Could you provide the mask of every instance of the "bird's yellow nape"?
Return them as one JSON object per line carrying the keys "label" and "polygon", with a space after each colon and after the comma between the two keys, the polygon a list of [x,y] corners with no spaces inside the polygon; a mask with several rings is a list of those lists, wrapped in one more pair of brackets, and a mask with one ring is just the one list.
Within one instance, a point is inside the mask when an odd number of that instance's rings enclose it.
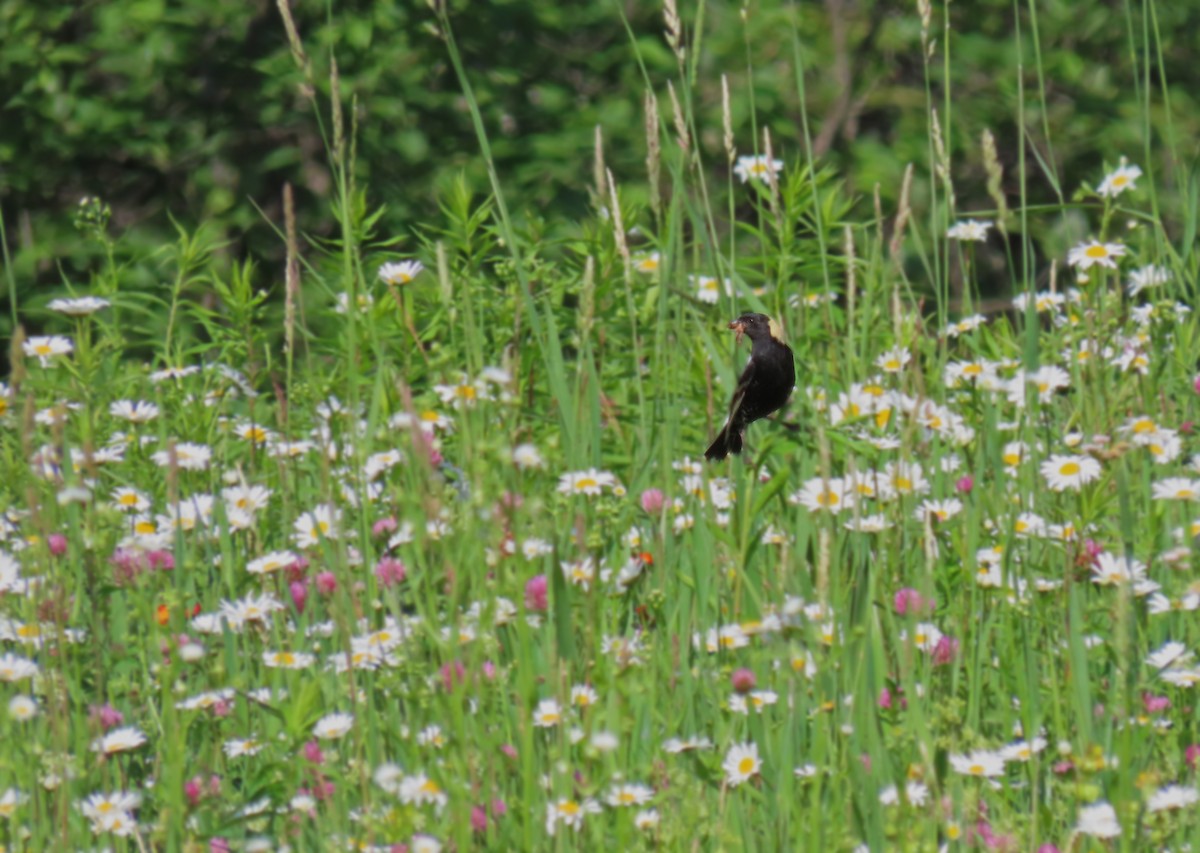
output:
{"label": "bird's yellow nape", "polygon": [[768,322],[769,326],[769,331],[772,337],[781,342],[783,342],[783,332],[782,327],[774,318],[770,318]]}

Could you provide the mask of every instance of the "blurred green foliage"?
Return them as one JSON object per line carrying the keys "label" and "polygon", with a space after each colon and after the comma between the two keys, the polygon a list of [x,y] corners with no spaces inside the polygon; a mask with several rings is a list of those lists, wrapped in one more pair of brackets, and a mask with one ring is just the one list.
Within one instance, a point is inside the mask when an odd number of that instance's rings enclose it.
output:
{"label": "blurred green foliage", "polygon": [[[978,139],[986,127],[996,134],[1008,196],[1018,198],[1019,120],[1023,115],[1029,202],[1064,199],[1124,154],[1153,172],[1157,185],[1184,189],[1161,200],[1166,213],[1184,202],[1186,175],[1200,132],[1193,51],[1200,6],[982,0],[932,7],[928,64],[916,2],[735,3],[680,4],[696,82],[692,92],[699,147],[709,170],[723,173],[720,75],[729,75],[736,143],[743,152],[755,148],[755,126],[770,126],[776,152],[792,163],[802,160],[804,106],[817,153],[845,179],[848,191],[867,207],[877,185],[886,205],[894,205],[905,164],[915,162],[914,204],[928,191],[931,150],[928,102],[938,108],[949,146],[958,204],[964,210],[988,208]],[[0,133],[0,197],[21,307],[45,300],[65,282],[84,284],[96,261],[93,244],[76,239],[68,212],[83,194],[98,195],[111,205],[127,275],[149,287],[171,270],[156,268],[152,248],[202,224],[229,262],[252,255],[281,271],[281,186],[295,184],[300,231],[321,237],[334,232],[326,141],[328,114],[317,116],[290,51],[276,5],[270,2],[131,0],[42,5],[23,0],[0,0],[0,80],[4,80]],[[603,127],[607,164],[631,199],[646,199],[642,99],[647,77],[670,121],[666,81],[681,82],[657,4],[587,0],[569,3],[454,2],[450,12],[511,206],[521,222],[550,221],[549,236],[567,236],[588,205],[594,129]],[[345,110],[356,131],[355,175],[369,190],[368,205],[387,205],[379,233],[405,236],[400,249],[417,249],[413,225],[439,220],[439,203],[458,173],[481,195],[487,183],[468,114],[430,8],[421,2],[298,2],[293,12],[313,66],[319,103],[328,103],[330,60],[336,55]],[[282,274],[269,273],[259,286],[276,289]]]}

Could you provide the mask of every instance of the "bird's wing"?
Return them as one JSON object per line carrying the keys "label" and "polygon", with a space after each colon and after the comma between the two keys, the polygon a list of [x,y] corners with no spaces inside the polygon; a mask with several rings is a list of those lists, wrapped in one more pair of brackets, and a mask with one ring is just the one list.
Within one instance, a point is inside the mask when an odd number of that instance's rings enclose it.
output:
{"label": "bird's wing", "polygon": [[747,363],[739,379],[735,390],[731,400],[729,417],[731,421],[735,419],[741,407],[746,392],[754,378],[756,370],[756,362],[751,358]]}

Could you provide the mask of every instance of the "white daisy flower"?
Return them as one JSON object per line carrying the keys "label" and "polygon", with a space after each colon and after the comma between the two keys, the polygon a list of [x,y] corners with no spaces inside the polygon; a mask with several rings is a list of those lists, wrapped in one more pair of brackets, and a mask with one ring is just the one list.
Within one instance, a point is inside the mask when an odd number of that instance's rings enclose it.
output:
{"label": "white daisy flower", "polygon": [[784,167],[783,161],[777,159],[769,160],[765,155],[739,156],[733,170],[743,184],[752,179],[761,181],[778,174]]}
{"label": "white daisy flower", "polygon": [[112,416],[134,423],[146,423],[158,417],[160,408],[152,402],[144,401],[118,400],[110,404],[109,411]]}
{"label": "white daisy flower", "polygon": [[1047,481],[1050,488],[1055,491],[1077,490],[1083,485],[1098,479],[1101,473],[1101,464],[1092,457],[1069,455],[1053,455],[1041,464],[1040,471]]}
{"label": "white daisy flower", "polygon": [[336,712],[325,716],[318,720],[314,727],[313,732],[317,738],[328,740],[340,739],[350,732],[354,722],[354,715],[346,713]]}
{"label": "white daisy flower", "polygon": [[395,286],[408,284],[423,271],[424,267],[419,261],[409,260],[405,261],[384,263],[378,270],[378,276],[385,284]]}
{"label": "white daisy flower", "polygon": [[73,350],[73,343],[69,338],[62,336],[33,336],[23,342],[23,350],[26,355],[37,357],[42,367],[48,366],[51,358],[70,354]]}
{"label": "white daisy flower", "polygon": [[1106,175],[1097,189],[1098,195],[1108,198],[1115,197],[1125,191],[1136,189],[1135,182],[1142,174],[1142,170],[1138,166],[1127,164],[1126,159],[1122,156],[1118,168]]}
{"label": "white daisy flower", "polygon": [[980,777],[996,777],[1004,774],[1005,760],[1001,753],[987,750],[977,750],[967,754],[952,754],[949,758],[952,768],[957,772],[964,775]]}
{"label": "white daisy flower", "polygon": [[946,234],[947,238],[963,241],[972,241],[979,242],[986,241],[988,231],[995,224],[991,221],[971,220],[961,220],[949,228]]}
{"label": "white daisy flower", "polygon": [[1110,839],[1119,836],[1122,830],[1117,818],[1116,812],[1112,805],[1106,802],[1099,802],[1080,809],[1075,829],[1078,833],[1104,839]]}
{"label": "white daisy flower", "polygon": [[146,736],[137,727],[122,727],[113,730],[91,744],[91,750],[109,755],[133,750],[143,745],[147,742]]}
{"label": "white daisy flower", "polygon": [[60,298],[52,300],[48,305],[48,309],[70,316],[86,316],[108,307],[111,303],[107,299],[91,296],[72,298]]}
{"label": "white daisy flower", "polygon": [[722,767],[725,772],[725,783],[731,787],[735,787],[749,780],[761,771],[762,764],[756,743],[751,742],[740,744],[735,744],[730,747],[723,760]]}
{"label": "white daisy flower", "polygon": [[1168,810],[1180,809],[1192,806],[1200,801],[1200,794],[1195,787],[1171,784],[1157,790],[1147,799],[1147,811],[1153,813]]}
{"label": "white daisy flower", "polygon": [[1081,271],[1086,270],[1094,266],[1100,266],[1112,269],[1117,269],[1116,259],[1125,255],[1127,251],[1126,247],[1120,244],[1112,243],[1101,243],[1095,239],[1072,248],[1068,254],[1068,263]]}

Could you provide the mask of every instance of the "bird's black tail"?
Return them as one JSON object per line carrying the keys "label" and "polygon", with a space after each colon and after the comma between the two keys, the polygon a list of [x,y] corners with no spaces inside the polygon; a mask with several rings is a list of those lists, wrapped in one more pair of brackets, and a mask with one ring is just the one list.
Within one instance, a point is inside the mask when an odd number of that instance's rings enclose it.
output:
{"label": "bird's black tail", "polygon": [[730,422],[725,425],[705,453],[705,459],[716,461],[725,459],[730,453],[741,454],[743,447],[743,442],[741,431]]}

